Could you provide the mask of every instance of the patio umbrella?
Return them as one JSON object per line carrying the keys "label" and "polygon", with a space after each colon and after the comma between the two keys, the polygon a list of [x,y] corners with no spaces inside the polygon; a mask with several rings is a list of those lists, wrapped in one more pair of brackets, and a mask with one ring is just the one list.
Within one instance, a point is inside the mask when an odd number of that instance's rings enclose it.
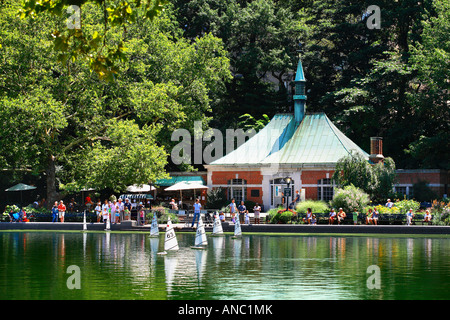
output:
{"label": "patio umbrella", "polygon": [[163,190],[168,191],[180,191],[180,199],[182,199],[182,191],[185,190],[194,190],[194,198],[195,196],[195,190],[198,189],[208,189],[208,187],[201,184],[200,182],[196,181],[181,181]]}
{"label": "patio umbrella", "polygon": [[141,193],[144,192],[148,192],[156,189],[156,188],[147,184],[139,185],[135,184],[127,187],[126,191],[131,192],[137,192]]}
{"label": "patio umbrella", "polygon": [[28,184],[19,183],[5,190],[6,191],[20,191],[21,203],[22,205],[22,191],[33,190],[37,188],[34,186],[26,185]]}

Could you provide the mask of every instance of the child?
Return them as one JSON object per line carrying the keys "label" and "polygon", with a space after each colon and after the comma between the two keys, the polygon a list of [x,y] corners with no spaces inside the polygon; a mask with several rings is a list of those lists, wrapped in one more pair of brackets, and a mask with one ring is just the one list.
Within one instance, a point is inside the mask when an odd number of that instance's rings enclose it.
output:
{"label": "child", "polygon": [[101,219],[102,215],[102,208],[101,203],[99,200],[96,207],[95,206],[95,211],[97,215],[97,222],[99,223]]}
{"label": "child", "polygon": [[129,220],[130,216],[130,211],[128,207],[126,206],[125,205],[124,214],[124,220]]}
{"label": "child", "polygon": [[115,223],[120,223],[120,216],[119,205],[116,206],[115,217]]}
{"label": "child", "polygon": [[[145,221],[144,220],[144,209],[145,208],[141,207],[139,212],[140,216],[140,225],[144,225]],[[141,205],[143,204],[141,203],[140,203]]]}
{"label": "child", "polygon": [[353,214],[353,219],[354,225],[357,225],[357,221],[358,215],[357,209],[355,207]]}
{"label": "child", "polygon": [[311,223],[312,225],[316,225],[317,223],[316,217],[313,213]]}
{"label": "child", "polygon": [[247,210],[245,213],[245,224],[246,224],[250,225],[249,214]]}

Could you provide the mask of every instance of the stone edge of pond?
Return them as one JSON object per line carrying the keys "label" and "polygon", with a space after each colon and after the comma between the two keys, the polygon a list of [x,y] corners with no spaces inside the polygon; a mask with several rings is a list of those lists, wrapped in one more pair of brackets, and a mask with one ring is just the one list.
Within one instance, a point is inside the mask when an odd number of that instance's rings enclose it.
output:
{"label": "stone edge of pond", "polygon": [[[242,233],[253,234],[301,235],[340,235],[344,236],[367,235],[419,235],[428,235],[450,236],[450,226],[394,225],[323,225],[281,225],[261,224],[259,225],[241,225]],[[82,223],[56,223],[36,222],[16,223],[2,222],[0,225],[0,231],[55,231],[80,232],[84,231]],[[112,224],[109,232],[138,232],[147,233],[150,229],[150,225],[140,226],[130,223]],[[91,232],[95,231],[100,232],[105,232],[105,225],[101,223],[88,223],[86,231]],[[195,232],[195,228],[187,227],[183,224],[174,224],[175,232],[181,232],[186,233]],[[231,234],[234,230],[234,225],[229,223],[223,223],[223,232]],[[212,227],[206,227],[207,234],[212,231]],[[163,232],[165,225],[160,225],[160,231]]]}

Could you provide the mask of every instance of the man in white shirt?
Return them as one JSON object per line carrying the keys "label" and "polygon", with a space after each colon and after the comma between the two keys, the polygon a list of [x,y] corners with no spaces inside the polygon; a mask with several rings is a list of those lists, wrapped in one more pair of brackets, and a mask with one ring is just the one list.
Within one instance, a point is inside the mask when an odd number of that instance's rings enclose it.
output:
{"label": "man in white shirt", "polygon": [[124,217],[123,214],[124,216],[124,207],[125,209],[124,203],[123,203],[121,198],[118,199],[118,203],[117,207],[119,212],[119,222],[123,221]]}
{"label": "man in white shirt", "polygon": [[200,212],[201,206],[199,199],[196,199],[196,202],[194,204],[194,215],[191,227],[193,227],[196,219],[197,217],[197,223],[198,221],[198,217],[200,216]]}

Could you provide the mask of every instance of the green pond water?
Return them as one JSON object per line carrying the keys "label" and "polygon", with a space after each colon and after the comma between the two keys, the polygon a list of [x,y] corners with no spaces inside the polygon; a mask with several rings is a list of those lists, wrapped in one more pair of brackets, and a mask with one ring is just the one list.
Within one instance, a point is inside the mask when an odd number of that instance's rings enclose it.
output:
{"label": "green pond water", "polygon": [[[231,235],[219,238],[208,237],[207,250],[194,250],[190,248],[194,241],[194,233],[177,233],[180,250],[164,256],[158,255],[163,249],[164,234],[154,240],[144,233],[74,232],[0,232],[0,299],[111,300],[121,299],[176,300],[204,300],[267,299],[273,300],[338,299],[450,299],[450,238],[426,238],[358,236],[310,235],[245,235],[240,239],[232,239]],[[68,288],[77,283],[81,288]]]}

